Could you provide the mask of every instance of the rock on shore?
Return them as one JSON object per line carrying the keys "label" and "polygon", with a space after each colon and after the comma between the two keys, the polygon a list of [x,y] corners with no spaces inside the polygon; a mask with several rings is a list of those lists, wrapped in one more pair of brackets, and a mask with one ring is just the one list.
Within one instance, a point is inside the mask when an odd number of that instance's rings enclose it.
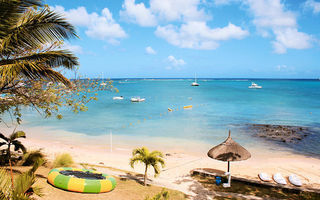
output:
{"label": "rock on shore", "polygon": [[306,127],[296,126],[278,125],[262,124],[249,124],[248,128],[251,131],[257,136],[263,138],[286,143],[296,143],[302,140],[310,134],[310,130]]}

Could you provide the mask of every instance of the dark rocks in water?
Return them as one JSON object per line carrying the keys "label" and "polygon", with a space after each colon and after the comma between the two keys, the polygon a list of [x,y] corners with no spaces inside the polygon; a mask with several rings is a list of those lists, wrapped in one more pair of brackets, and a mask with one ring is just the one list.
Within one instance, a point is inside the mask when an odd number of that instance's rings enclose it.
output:
{"label": "dark rocks in water", "polygon": [[310,134],[310,131],[308,127],[294,126],[280,125],[260,124],[249,124],[248,128],[251,131],[257,136],[259,137],[268,139],[285,143],[296,143],[302,140]]}

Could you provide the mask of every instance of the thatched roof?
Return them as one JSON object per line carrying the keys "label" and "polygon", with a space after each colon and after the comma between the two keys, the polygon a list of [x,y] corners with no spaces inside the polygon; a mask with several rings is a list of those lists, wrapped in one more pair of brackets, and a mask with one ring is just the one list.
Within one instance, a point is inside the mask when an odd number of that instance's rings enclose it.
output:
{"label": "thatched roof", "polygon": [[229,130],[229,135],[227,139],[222,143],[214,147],[208,151],[207,155],[212,158],[215,159],[223,161],[237,161],[246,160],[250,158],[251,156],[251,154],[243,147],[233,140],[232,139],[230,135],[230,131]]}

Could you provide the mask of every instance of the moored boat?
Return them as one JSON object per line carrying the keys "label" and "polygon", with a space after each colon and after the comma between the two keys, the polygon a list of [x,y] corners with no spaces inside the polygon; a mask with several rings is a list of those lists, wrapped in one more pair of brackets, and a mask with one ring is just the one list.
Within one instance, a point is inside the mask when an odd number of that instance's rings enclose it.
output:
{"label": "moored boat", "polygon": [[257,84],[253,82],[252,82],[251,86],[250,86],[247,88],[254,89],[260,89],[263,87],[261,86],[260,86]]}
{"label": "moored boat", "polygon": [[132,97],[131,100],[131,102],[141,102],[145,101],[145,98],[136,97]]}

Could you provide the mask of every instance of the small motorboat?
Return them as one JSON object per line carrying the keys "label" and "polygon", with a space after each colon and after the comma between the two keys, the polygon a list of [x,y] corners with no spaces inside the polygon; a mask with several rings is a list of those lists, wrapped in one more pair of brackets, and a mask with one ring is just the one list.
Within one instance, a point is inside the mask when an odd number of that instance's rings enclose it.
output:
{"label": "small motorboat", "polygon": [[122,96],[117,96],[112,98],[114,99],[112,100],[123,100],[125,98]]}
{"label": "small motorboat", "polygon": [[250,86],[247,88],[254,89],[260,89],[263,87],[261,86],[260,86],[257,84],[253,82],[252,82],[251,86]]}
{"label": "small motorboat", "polygon": [[136,97],[132,97],[131,100],[131,102],[141,102],[145,101],[145,98]]}

